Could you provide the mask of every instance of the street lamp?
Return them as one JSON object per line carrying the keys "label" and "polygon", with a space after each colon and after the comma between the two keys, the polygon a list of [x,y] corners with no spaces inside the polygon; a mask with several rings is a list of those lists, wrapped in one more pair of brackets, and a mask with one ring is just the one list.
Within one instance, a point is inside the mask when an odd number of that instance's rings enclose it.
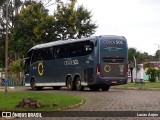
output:
{"label": "street lamp", "polygon": [[133,55],[135,65],[136,77],[136,78],[135,82],[137,82],[137,62],[135,57]]}

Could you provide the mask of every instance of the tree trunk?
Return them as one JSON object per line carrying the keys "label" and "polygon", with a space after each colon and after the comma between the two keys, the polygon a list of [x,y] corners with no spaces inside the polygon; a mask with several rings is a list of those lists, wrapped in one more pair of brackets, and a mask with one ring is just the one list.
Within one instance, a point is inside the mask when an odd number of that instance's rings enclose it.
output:
{"label": "tree trunk", "polygon": [[128,68],[130,69],[131,75],[131,81],[133,84],[133,67]]}
{"label": "tree trunk", "polygon": [[133,69],[129,71],[131,71],[131,81],[133,84]]}

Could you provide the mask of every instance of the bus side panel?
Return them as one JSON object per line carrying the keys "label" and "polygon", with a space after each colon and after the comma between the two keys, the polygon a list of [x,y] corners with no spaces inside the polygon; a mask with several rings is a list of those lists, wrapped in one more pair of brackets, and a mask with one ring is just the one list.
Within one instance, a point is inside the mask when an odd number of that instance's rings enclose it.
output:
{"label": "bus side panel", "polygon": [[85,69],[86,77],[88,84],[88,86],[96,84],[96,76],[97,78],[96,73],[96,69],[99,59],[98,55],[99,57],[99,50],[98,52],[99,47],[98,42],[98,38],[96,38],[95,41],[94,46],[94,50],[92,54],[93,60],[91,64],[89,65],[91,66],[89,66]]}

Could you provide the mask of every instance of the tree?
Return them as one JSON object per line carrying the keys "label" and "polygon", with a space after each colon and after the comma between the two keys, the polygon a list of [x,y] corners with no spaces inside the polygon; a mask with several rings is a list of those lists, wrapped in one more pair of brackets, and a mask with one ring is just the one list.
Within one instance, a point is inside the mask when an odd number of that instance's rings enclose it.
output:
{"label": "tree", "polygon": [[22,72],[21,61],[22,60],[19,60],[12,62],[9,67],[10,70],[12,75],[15,76],[16,76],[16,81],[19,82],[20,80],[20,72]]}
{"label": "tree", "polygon": [[17,25],[14,28],[12,32],[12,38],[10,41],[10,45],[12,51],[17,52],[24,54],[33,46],[37,44],[38,44],[51,41],[55,38],[52,30],[54,25],[54,17],[48,15],[48,10],[44,8],[43,4],[34,2],[35,3],[33,3],[22,10],[20,14],[16,17],[17,21]]}
{"label": "tree", "polygon": [[149,68],[148,69],[146,73],[148,76],[149,74],[149,81],[151,82],[155,82],[156,81],[156,77],[159,77],[160,71],[160,69],[156,69],[153,64],[149,63],[148,63],[144,65],[145,68]]}
{"label": "tree", "polygon": [[97,28],[96,24],[92,22],[91,18],[92,18],[91,12],[84,8],[83,5],[79,6],[76,9],[75,4],[75,0],[71,0],[71,2],[69,4],[59,3],[55,12],[54,11],[55,21],[56,22],[55,27],[57,31],[58,38],[56,39],[63,39],[76,38],[87,37],[93,34],[94,34],[96,28]]}
{"label": "tree", "polygon": [[4,49],[4,41],[0,41],[0,68],[3,67],[4,67],[4,66],[5,62],[4,64],[5,60]]}
{"label": "tree", "polygon": [[10,44],[11,50],[17,53],[27,54],[25,53],[33,46],[37,44],[53,41],[61,39],[77,38],[86,37],[92,35],[97,27],[91,20],[91,12],[88,12],[83,6],[79,6],[76,10],[75,6],[75,2],[71,0],[70,4],[59,3],[57,6],[57,10],[55,11],[54,15],[48,15],[48,11],[41,2],[33,2],[21,11],[21,13],[16,16],[17,24],[12,31],[12,39],[10,40]]}
{"label": "tree", "polygon": [[138,70],[137,68],[139,67],[137,65],[136,68],[134,63],[135,62],[134,59],[135,56],[136,62],[138,64],[140,64],[148,61],[154,57],[150,55],[147,55],[149,54],[145,52],[143,53],[140,52],[134,48],[129,48],[128,51],[128,56],[129,64],[129,68],[131,72],[131,82],[133,82],[133,69],[135,68]]}
{"label": "tree", "polygon": [[155,54],[155,58],[158,59],[160,59],[160,50],[157,50]]}
{"label": "tree", "polygon": [[10,34],[12,30],[16,24],[17,20],[16,22],[15,16],[26,6],[28,5],[26,4],[33,2],[30,0],[31,1],[27,0],[28,1],[24,0],[1,0],[0,3],[0,67],[4,67],[4,62],[5,58],[3,57],[5,56],[4,53],[5,44],[6,24],[6,5],[8,2],[8,22],[9,34],[9,38],[10,40],[10,35],[12,34]]}

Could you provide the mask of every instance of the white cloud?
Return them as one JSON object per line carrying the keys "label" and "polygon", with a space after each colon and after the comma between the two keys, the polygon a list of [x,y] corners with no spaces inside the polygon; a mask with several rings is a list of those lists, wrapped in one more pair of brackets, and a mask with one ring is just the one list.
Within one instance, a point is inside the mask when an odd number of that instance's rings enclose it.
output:
{"label": "white cloud", "polygon": [[[160,44],[160,0],[98,0],[100,1],[94,0],[76,0],[78,1],[78,5],[82,5],[83,4],[85,8],[92,12],[93,17],[92,20],[95,21],[98,26],[99,26],[96,31],[95,35],[120,35],[125,36],[128,40],[128,44],[130,47],[134,47],[138,49],[139,51],[148,52],[148,53],[153,55],[159,47],[153,44]],[[51,8],[53,12],[53,6],[51,6],[50,9],[51,11]],[[68,1],[66,0],[62,0],[66,2]]]}
{"label": "white cloud", "polygon": [[96,32],[95,35],[111,34],[117,35],[121,35],[125,36],[128,40],[128,45],[132,47],[134,47],[141,51],[148,52],[148,53],[153,55],[158,48],[158,47],[153,44],[157,43],[155,44],[160,44],[160,1],[158,0],[101,0],[97,1],[89,0],[78,0],[79,5],[83,4],[85,7],[92,11],[93,16],[93,20],[94,22],[95,20],[99,27]]}

